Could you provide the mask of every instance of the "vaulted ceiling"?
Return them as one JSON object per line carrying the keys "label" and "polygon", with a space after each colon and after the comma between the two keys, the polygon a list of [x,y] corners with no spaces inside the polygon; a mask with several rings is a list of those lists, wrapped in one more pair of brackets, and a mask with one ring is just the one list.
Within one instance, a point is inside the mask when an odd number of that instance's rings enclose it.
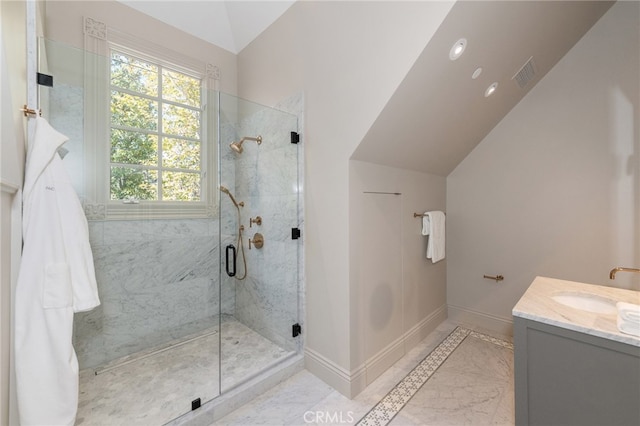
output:
{"label": "vaulted ceiling", "polygon": [[[451,10],[353,154],[354,159],[447,176],[529,91],[545,75],[606,11],[614,2],[579,1],[458,1]],[[522,88],[513,78],[532,57],[534,74],[529,73],[530,80]],[[461,37],[468,41],[464,52],[457,60],[450,60],[449,51]],[[494,82],[499,83],[493,95],[485,97],[485,91]],[[483,69],[475,80],[472,76],[479,67]]]}
{"label": "vaulted ceiling", "polygon": [[[352,155],[353,159],[447,176],[502,119],[571,48],[611,6],[615,1],[457,1]],[[239,52],[289,8],[295,1],[189,0],[118,0],[142,12],[235,53]],[[455,60],[449,58],[450,49],[462,37],[468,43],[461,57]],[[520,86],[514,78],[527,62],[524,70],[525,84]],[[485,91],[493,83],[497,83],[497,90],[486,98]],[[476,78],[472,76],[479,67],[481,71]]]}
{"label": "vaulted ceiling", "polygon": [[280,0],[254,1],[232,0],[117,0],[124,4],[197,37],[237,54],[287,10],[296,0]]}

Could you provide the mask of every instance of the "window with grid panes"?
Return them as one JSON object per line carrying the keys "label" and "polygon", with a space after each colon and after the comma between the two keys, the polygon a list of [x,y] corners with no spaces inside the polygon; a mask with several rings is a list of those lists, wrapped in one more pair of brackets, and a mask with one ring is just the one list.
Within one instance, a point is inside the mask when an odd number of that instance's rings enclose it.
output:
{"label": "window with grid panes", "polygon": [[203,88],[202,79],[151,60],[139,58],[131,54],[112,49],[110,60],[110,173],[109,184],[110,200],[126,203],[198,202],[203,201],[203,189],[206,161],[203,161]]}

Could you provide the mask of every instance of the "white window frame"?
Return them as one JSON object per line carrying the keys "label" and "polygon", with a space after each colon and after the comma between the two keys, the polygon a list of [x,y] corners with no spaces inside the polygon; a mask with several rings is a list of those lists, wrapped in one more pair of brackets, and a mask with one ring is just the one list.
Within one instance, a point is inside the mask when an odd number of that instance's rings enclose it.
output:
{"label": "white window frame", "polygon": [[[146,41],[110,29],[96,35],[94,30],[96,21],[85,17],[85,108],[86,182],[85,212],[89,220],[118,220],[164,218],[201,218],[214,217],[216,213],[217,162],[215,158],[216,152],[214,141],[217,131],[215,86],[220,74],[216,67]],[[111,118],[110,113],[111,92],[110,75],[112,49],[199,79],[202,83],[201,148],[201,171],[202,175],[200,201],[147,201],[141,200],[137,203],[126,203],[120,200],[111,200],[110,181]],[[92,21],[91,28],[86,21]]]}

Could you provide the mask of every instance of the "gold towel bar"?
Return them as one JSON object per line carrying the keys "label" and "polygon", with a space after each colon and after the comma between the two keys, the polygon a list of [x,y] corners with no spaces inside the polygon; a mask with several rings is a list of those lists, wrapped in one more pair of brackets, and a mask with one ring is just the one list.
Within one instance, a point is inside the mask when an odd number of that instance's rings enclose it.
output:
{"label": "gold towel bar", "polygon": [[[414,211],[413,216],[415,218],[420,217],[424,217],[427,215],[425,214],[415,213]],[[446,212],[445,215],[446,217]]]}
{"label": "gold towel bar", "polygon": [[24,114],[25,117],[34,116],[39,115],[37,116],[42,116],[42,112],[41,109],[36,110],[34,109],[28,108],[27,105],[24,105],[22,109],[20,109]]}
{"label": "gold towel bar", "polygon": [[488,279],[495,280],[496,282],[504,280],[504,277],[501,275],[494,276],[484,275],[483,278]]}

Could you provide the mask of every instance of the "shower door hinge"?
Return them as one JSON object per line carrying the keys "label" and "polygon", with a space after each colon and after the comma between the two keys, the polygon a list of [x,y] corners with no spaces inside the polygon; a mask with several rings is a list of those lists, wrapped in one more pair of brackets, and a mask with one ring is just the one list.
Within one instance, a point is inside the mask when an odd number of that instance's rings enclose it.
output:
{"label": "shower door hinge", "polygon": [[300,141],[300,137],[299,133],[291,131],[291,143],[294,144],[298,144]]}
{"label": "shower door hinge", "polygon": [[302,330],[300,324],[297,323],[292,326],[292,335],[294,338],[298,336],[302,333]]}
{"label": "shower door hinge", "polygon": [[37,83],[38,85],[42,85],[48,87],[53,87],[53,76],[37,72]]}
{"label": "shower door hinge", "polygon": [[299,228],[292,228],[291,231],[291,235],[293,240],[299,239],[301,236],[301,232]]}
{"label": "shower door hinge", "polygon": [[191,402],[192,411],[197,409],[201,407],[201,398],[197,398]]}

